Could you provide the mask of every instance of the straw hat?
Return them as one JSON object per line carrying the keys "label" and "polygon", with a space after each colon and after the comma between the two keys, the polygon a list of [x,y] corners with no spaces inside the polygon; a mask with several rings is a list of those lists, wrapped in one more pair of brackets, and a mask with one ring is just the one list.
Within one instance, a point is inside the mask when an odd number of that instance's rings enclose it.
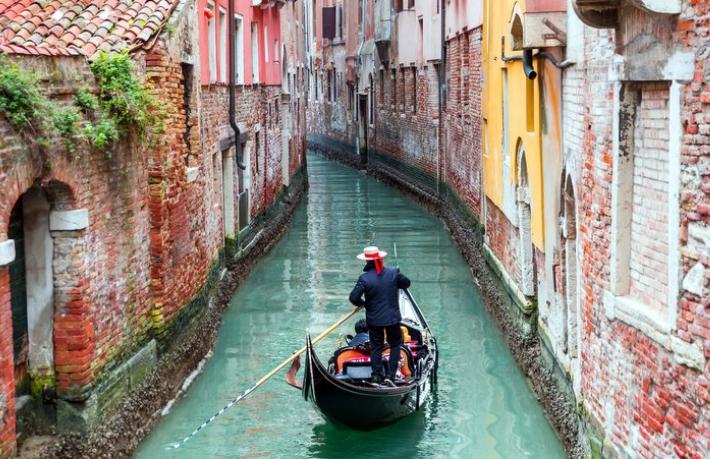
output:
{"label": "straw hat", "polygon": [[387,256],[387,252],[381,251],[375,246],[364,247],[363,253],[357,255],[357,258],[364,261],[375,260]]}

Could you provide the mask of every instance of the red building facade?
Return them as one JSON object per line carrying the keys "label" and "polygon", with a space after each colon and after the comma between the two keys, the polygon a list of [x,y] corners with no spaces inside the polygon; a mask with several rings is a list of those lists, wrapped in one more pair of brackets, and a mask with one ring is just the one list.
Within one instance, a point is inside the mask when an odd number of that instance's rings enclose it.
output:
{"label": "red building facade", "polygon": [[[0,5],[3,57],[23,69],[47,75],[42,81],[48,98],[69,106],[80,88],[98,91],[89,63],[99,51],[129,50],[136,76],[150,84],[150,91],[165,112],[165,131],[155,143],[127,136],[111,144],[106,151],[95,151],[82,144],[71,154],[59,145],[50,151],[39,147],[0,116],[0,183],[4,191],[0,196],[0,458],[11,455],[28,430],[53,427],[63,432],[91,430],[153,371],[172,342],[203,314],[227,260],[238,257],[246,244],[258,244],[260,230],[269,226],[279,200],[304,186],[305,105],[300,102],[301,93],[281,84],[284,74],[298,85],[303,73],[303,47],[282,44],[282,34],[292,37],[302,11],[292,3],[235,1],[236,23],[243,32],[235,47],[235,120],[241,134],[237,138],[229,121],[227,2],[154,2],[138,8],[112,2],[35,2],[23,0]],[[257,40],[251,60],[251,27]]]}

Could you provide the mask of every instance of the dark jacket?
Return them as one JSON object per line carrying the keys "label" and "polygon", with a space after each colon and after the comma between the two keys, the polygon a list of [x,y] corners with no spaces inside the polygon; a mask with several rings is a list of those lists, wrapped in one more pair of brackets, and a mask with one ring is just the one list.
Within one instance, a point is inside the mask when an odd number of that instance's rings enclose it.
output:
{"label": "dark jacket", "polygon": [[[355,305],[365,305],[366,313],[366,319],[368,326],[386,326],[398,324],[401,320],[399,305],[399,289],[408,288],[411,284],[410,280],[395,268],[385,267],[380,275],[377,274],[372,262],[368,262],[363,273],[359,278],[349,297],[350,302]],[[365,300],[361,299],[364,293]]]}
{"label": "dark jacket", "polygon": [[369,334],[366,330],[365,332],[358,333],[349,341],[348,345],[351,346],[355,346],[369,342]]}

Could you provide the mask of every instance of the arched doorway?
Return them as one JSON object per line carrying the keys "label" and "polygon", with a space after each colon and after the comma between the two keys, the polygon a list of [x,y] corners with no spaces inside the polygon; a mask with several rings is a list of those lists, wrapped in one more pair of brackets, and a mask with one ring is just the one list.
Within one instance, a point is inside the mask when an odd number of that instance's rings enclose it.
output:
{"label": "arched doorway", "polygon": [[561,205],[562,215],[561,229],[562,243],[562,261],[564,265],[563,286],[564,291],[563,326],[563,339],[564,351],[569,354],[572,359],[576,358],[577,352],[577,322],[578,296],[577,283],[578,279],[577,272],[577,232],[575,195],[573,185],[570,177],[565,178]]}
{"label": "arched doorway", "polygon": [[519,237],[519,262],[521,278],[521,289],[524,295],[529,296],[535,296],[535,268],[533,256],[533,249],[531,233],[531,197],[526,160],[525,151],[522,142],[518,142],[518,174],[517,203],[519,223],[518,227]]}
{"label": "arched doorway", "polygon": [[53,261],[54,248],[49,225],[50,205],[49,196],[43,188],[35,184],[18,198],[12,210],[8,227],[8,238],[14,240],[16,258],[9,264],[10,286],[10,299],[12,315],[14,376],[17,436],[20,440],[31,424],[36,428],[47,423],[47,410],[42,401],[50,401],[54,396],[53,390],[54,382],[53,309],[54,296]]}
{"label": "arched doorway", "polygon": [[[93,377],[91,366],[95,342],[93,318],[89,312],[90,305],[84,292],[87,284],[86,248],[89,220],[87,209],[76,209],[73,193],[67,185],[57,181],[42,183],[36,182],[16,199],[8,219],[8,239],[12,239],[15,254],[8,262],[7,275],[0,286],[0,290],[7,289],[7,305],[13,331],[13,342],[2,348],[13,352],[12,392],[6,395],[14,396],[17,439],[21,442],[26,432],[41,433],[50,430],[56,423],[60,400],[83,402],[88,396]],[[78,360],[77,353],[91,357]]]}

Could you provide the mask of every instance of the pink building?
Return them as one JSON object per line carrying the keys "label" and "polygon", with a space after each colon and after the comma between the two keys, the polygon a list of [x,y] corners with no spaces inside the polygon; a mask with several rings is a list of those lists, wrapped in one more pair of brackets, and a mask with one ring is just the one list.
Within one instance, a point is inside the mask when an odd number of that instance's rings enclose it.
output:
{"label": "pink building", "polygon": [[[282,5],[284,1],[250,0],[235,0],[236,49],[235,53],[236,63],[237,83],[243,85],[254,84],[281,85],[281,53],[282,47],[281,38],[280,13],[278,5]],[[229,28],[227,0],[198,0],[199,29],[200,39],[201,78],[202,84],[228,84],[228,76]]]}

